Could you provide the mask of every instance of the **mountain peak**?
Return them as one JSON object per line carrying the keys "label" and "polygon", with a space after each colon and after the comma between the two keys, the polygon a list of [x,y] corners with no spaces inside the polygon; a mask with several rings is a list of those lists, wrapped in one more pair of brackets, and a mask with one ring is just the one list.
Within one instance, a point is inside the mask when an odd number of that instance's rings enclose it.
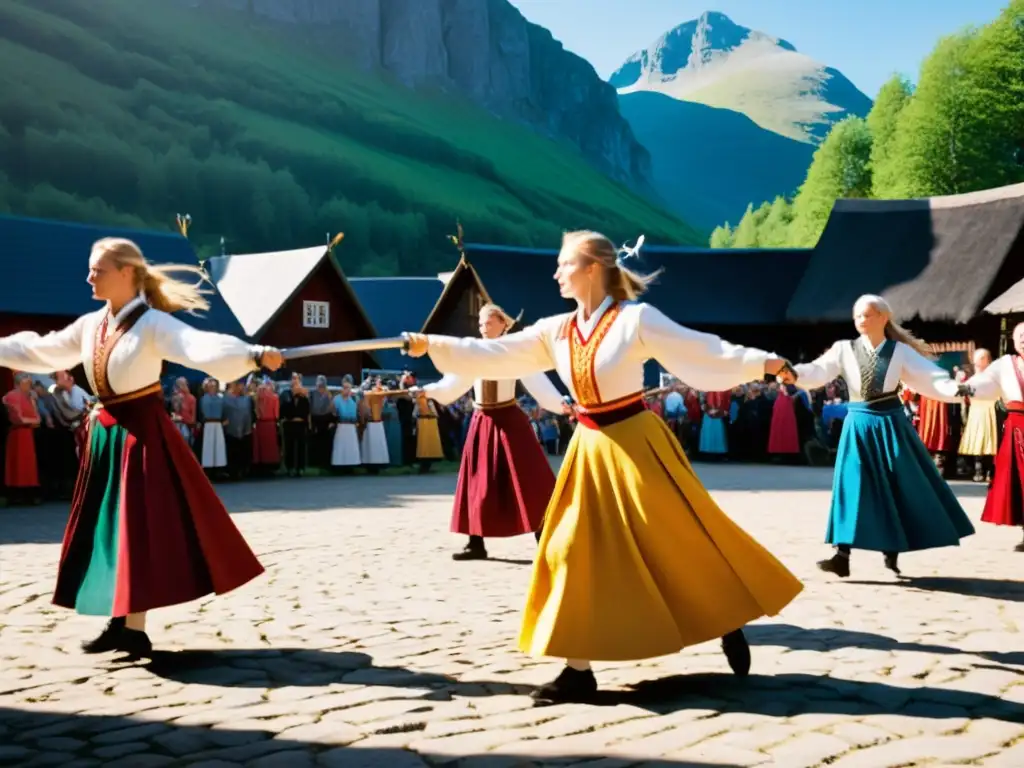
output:
{"label": "mountain peak", "polygon": [[738,24],[721,12],[710,10],[669,30],[646,48],[632,54],[608,80],[622,95],[642,91],[656,91],[674,98],[742,112],[763,127],[794,139],[813,143],[822,138],[832,123],[848,114],[867,114],[871,101],[841,74],[801,53],[788,41]]}

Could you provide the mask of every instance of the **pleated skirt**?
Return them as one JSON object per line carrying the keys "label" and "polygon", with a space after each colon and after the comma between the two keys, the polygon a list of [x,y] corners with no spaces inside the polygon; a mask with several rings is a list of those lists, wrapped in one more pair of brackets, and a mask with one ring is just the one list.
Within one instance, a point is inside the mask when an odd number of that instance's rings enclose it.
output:
{"label": "pleated skirt", "polygon": [[238,588],[260,575],[264,570],[231,519],[194,454],[164,410],[161,394],[152,394],[93,411],[74,492],[70,517],[65,531],[53,603],[89,615],[121,616],[192,601],[211,593],[222,594]]}
{"label": "pleated skirt", "polygon": [[974,528],[951,489],[939,473],[931,456],[895,397],[874,403],[850,402],[838,445],[826,542],[866,550],[901,553],[957,545],[961,539],[974,533]]}
{"label": "pleated skirt", "polygon": [[984,522],[1000,525],[1024,526],[1024,403],[1018,402],[1007,403],[1009,411],[1004,427],[1003,435],[996,459],[992,485],[987,497],[982,517]]}
{"label": "pleated skirt", "polygon": [[567,450],[545,517],[543,532],[533,570],[518,647],[530,655],[614,661],[655,657],[719,637],[765,615],[777,615],[803,588],[794,575],[720,509],[696,476],[678,442],[661,419],[647,410],[598,429],[579,425]]}
{"label": "pleated skirt", "polygon": [[444,457],[437,417],[417,417],[416,432],[416,459],[421,460],[443,459]]}

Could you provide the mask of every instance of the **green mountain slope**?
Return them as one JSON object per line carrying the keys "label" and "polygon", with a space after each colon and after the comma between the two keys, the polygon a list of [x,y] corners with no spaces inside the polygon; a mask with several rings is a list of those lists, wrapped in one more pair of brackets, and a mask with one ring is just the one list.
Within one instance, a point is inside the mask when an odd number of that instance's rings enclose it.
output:
{"label": "green mountain slope", "polygon": [[347,269],[363,274],[427,273],[451,266],[451,251],[445,240],[457,216],[465,223],[468,239],[550,247],[565,228],[594,227],[624,241],[644,232],[652,242],[701,243],[704,238],[683,222],[594,170],[574,149],[497,119],[461,100],[412,90],[353,70],[345,61],[286,37],[280,28],[244,21],[238,14],[196,10],[158,0],[0,0],[0,210],[21,214],[167,227],[177,211],[193,215],[192,238],[207,253],[218,248],[221,235],[232,252],[306,246],[340,230],[347,234],[340,252]]}
{"label": "green mountain slope", "polygon": [[635,92],[620,95],[620,110],[632,126],[636,136],[656,160],[653,166],[654,183],[659,192],[676,210],[686,210],[688,219],[697,226],[710,229],[725,221],[737,222],[750,201],[772,200],[777,194],[792,194],[802,182],[814,152],[815,146],[765,130],[741,113],[676,99],[657,92]]}

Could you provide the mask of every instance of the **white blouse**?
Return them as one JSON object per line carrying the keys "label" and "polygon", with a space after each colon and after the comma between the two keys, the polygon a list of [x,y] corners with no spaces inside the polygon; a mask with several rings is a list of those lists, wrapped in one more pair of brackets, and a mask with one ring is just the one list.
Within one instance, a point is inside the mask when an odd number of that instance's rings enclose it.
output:
{"label": "white blouse", "polygon": [[[958,383],[950,377],[949,373],[906,344],[897,341],[885,375],[882,389],[884,393],[895,392],[900,382],[904,382],[913,390],[930,399],[946,402],[960,402],[962,398],[958,393]],[[851,401],[863,401],[861,371],[855,353],[854,344],[861,344],[867,352],[872,352],[869,341],[863,336],[853,341],[846,340],[835,342],[828,351],[813,362],[793,366],[798,375],[797,386],[806,390],[818,389],[842,375],[847,385]]]}
{"label": "white blouse", "polygon": [[1015,354],[1009,354],[996,359],[985,371],[976,374],[967,381],[967,385],[973,389],[972,399],[994,401],[1001,399],[1007,402],[1019,402],[1024,401],[1024,393],[1014,368],[1014,358],[1019,356]]}
{"label": "white blouse", "polygon": [[[114,344],[107,363],[107,384],[114,394],[124,394],[145,388],[159,381],[163,362],[168,361],[205,372],[222,381],[234,381],[255,370],[254,356],[263,349],[231,336],[197,330],[167,313],[150,308]],[[98,330],[109,309],[104,308],[79,318],[66,328],[42,336],[33,332],[23,332],[0,339],[0,366],[31,373],[46,373],[73,368],[82,363],[94,393],[97,389],[94,361]],[[108,321],[107,338],[111,337],[121,320],[143,303],[143,298],[135,298]]]}
{"label": "white blouse", "polygon": [[711,334],[698,332],[678,325],[653,306],[636,302],[617,303],[608,299],[585,322],[579,312],[545,318],[522,330],[496,339],[462,338],[428,335],[429,353],[436,367],[444,373],[469,378],[522,378],[554,369],[572,393],[573,400],[585,409],[642,392],[645,361],[655,359],[682,381],[699,389],[718,391],[763,378],[767,351],[730,344]]}
{"label": "white blouse", "polygon": [[[478,406],[484,403],[483,387],[485,379],[471,380],[467,377],[447,373],[440,381],[422,386],[422,390],[431,398],[445,405],[452,403],[473,388],[474,405]],[[524,387],[542,409],[553,413],[560,413],[563,405],[562,396],[545,373],[525,377],[521,380]],[[492,379],[497,391],[495,403],[506,403],[515,399],[516,385],[519,379]]]}

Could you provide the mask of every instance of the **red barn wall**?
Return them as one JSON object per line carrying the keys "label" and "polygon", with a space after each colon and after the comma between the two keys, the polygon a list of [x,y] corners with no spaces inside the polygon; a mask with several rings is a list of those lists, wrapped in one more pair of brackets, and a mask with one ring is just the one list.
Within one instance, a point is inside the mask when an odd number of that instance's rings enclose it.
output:
{"label": "red barn wall", "polygon": [[[278,347],[302,346],[337,341],[364,339],[371,333],[361,315],[360,309],[346,289],[343,279],[332,264],[326,259],[312,273],[306,283],[288,302],[262,333],[258,343]],[[308,358],[285,363],[285,373],[298,372],[306,376],[323,375],[335,377],[351,374],[357,381],[363,367],[377,367],[365,353],[345,353]],[[327,302],[329,306],[329,326],[325,328],[308,328],[303,325],[303,301]]]}

